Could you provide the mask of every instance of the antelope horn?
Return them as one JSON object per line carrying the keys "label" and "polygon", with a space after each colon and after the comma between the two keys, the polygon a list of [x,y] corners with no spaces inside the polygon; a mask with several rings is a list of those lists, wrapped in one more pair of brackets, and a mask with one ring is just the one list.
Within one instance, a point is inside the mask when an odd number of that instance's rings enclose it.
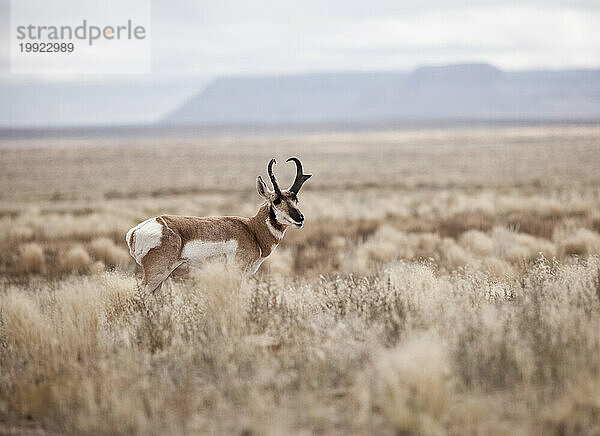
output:
{"label": "antelope horn", "polygon": [[296,165],[296,177],[294,182],[288,190],[293,193],[297,195],[302,186],[312,175],[310,174],[304,174],[303,171],[302,165],[299,159],[295,157],[291,157],[286,160],[286,162],[293,161]]}
{"label": "antelope horn", "polygon": [[281,195],[281,192],[277,181],[272,169],[274,163],[275,165],[276,161],[273,157],[273,159],[271,159],[268,165],[268,173],[275,192],[277,195]]}

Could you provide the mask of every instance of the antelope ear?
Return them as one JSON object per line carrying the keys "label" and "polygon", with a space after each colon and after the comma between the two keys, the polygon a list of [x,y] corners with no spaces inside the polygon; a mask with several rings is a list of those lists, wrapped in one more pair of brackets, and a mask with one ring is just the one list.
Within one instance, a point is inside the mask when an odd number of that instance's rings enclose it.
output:
{"label": "antelope ear", "polygon": [[256,184],[258,194],[264,198],[268,200],[269,198],[271,193],[260,175],[257,178],[257,186]]}

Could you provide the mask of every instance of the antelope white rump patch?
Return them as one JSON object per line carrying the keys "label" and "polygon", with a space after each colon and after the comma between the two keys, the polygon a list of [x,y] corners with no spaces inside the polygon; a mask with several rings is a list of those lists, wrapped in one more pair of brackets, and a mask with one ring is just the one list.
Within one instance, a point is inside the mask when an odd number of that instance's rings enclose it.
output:
{"label": "antelope white rump patch", "polygon": [[[156,218],[150,218],[129,230],[126,237],[130,252],[131,255],[140,266],[143,258],[151,249],[160,245],[162,236],[163,225],[157,222]],[[133,233],[133,239],[130,238]]]}
{"label": "antelope white rump patch", "polygon": [[231,240],[220,242],[212,242],[197,240],[191,240],[186,243],[182,249],[181,258],[191,261],[193,263],[198,263],[209,258],[221,255],[225,255],[229,259],[235,255],[238,245],[237,241]]}

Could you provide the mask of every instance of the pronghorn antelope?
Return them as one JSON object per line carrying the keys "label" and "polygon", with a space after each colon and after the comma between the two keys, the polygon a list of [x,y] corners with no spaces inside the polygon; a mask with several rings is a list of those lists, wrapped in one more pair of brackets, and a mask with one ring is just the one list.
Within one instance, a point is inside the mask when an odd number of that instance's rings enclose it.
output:
{"label": "pronghorn antelope", "polygon": [[293,161],[296,166],[296,176],[291,188],[281,191],[272,169],[276,161],[272,158],[268,165],[268,172],[274,191],[269,190],[261,176],[257,177],[257,191],[266,201],[259,209],[256,215],[250,218],[229,216],[219,217],[196,217],[163,215],[146,220],[127,232],[126,239],[131,255],[143,270],[143,285],[145,294],[158,291],[162,284],[171,274],[176,275],[184,274],[192,267],[198,266],[208,259],[219,257],[225,258],[228,263],[235,262],[246,272],[255,273],[263,262],[279,244],[289,226],[300,228],[304,225],[304,217],[298,208],[298,193],[302,186],[312,175],[303,173],[302,164],[298,158],[290,157],[286,162]]}

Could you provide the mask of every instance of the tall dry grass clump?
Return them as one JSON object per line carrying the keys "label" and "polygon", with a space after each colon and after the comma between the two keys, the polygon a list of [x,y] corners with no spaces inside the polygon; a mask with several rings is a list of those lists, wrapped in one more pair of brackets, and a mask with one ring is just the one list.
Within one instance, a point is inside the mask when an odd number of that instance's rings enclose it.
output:
{"label": "tall dry grass clump", "polygon": [[592,254],[600,254],[600,236],[599,234],[584,228],[579,228],[577,229],[573,229],[559,230],[555,236],[555,237],[559,238],[559,247],[560,251],[563,256],[586,256]]}
{"label": "tall dry grass clump", "polygon": [[[16,288],[12,288],[2,295],[0,308],[1,318],[2,343],[6,351],[16,353],[12,358],[23,362],[35,362],[39,359],[46,359],[51,351],[57,344],[57,338],[50,321],[43,313],[39,303],[39,297],[27,295]],[[12,368],[5,367],[6,371]],[[5,358],[10,357],[5,354]]]}
{"label": "tall dry grass clump", "polygon": [[91,253],[105,264],[113,267],[116,266],[122,266],[126,265],[130,262],[131,258],[128,252],[124,248],[117,246],[111,239],[104,237],[98,238],[91,241],[90,248]]}
{"label": "tall dry grass clump", "polygon": [[451,387],[449,357],[442,342],[431,335],[424,334],[416,336],[392,349],[381,351],[375,360],[374,371],[368,380],[369,385],[364,387],[370,392],[371,408],[378,408],[395,434],[422,434],[433,435],[446,433],[444,425],[449,413]]}
{"label": "tall dry grass clump", "polygon": [[29,243],[21,246],[19,250],[19,260],[22,271],[28,273],[41,273],[45,271],[45,257],[43,248],[37,243]]}
{"label": "tall dry grass clump", "polygon": [[563,395],[550,404],[546,406],[542,415],[543,420],[541,424],[544,432],[548,434],[597,434],[600,430],[600,421],[597,416],[600,412],[600,379],[597,374],[579,374],[566,387]]}
{"label": "tall dry grass clump", "polygon": [[67,251],[61,259],[61,264],[64,270],[68,272],[79,273],[86,272],[92,263],[92,260],[87,251],[81,246],[75,246]]}
{"label": "tall dry grass clump", "polygon": [[246,321],[246,303],[248,291],[248,284],[243,279],[241,272],[237,268],[219,263],[210,263],[193,272],[194,287],[204,300],[204,324],[207,331],[214,335],[227,337],[240,335],[244,329]]}

